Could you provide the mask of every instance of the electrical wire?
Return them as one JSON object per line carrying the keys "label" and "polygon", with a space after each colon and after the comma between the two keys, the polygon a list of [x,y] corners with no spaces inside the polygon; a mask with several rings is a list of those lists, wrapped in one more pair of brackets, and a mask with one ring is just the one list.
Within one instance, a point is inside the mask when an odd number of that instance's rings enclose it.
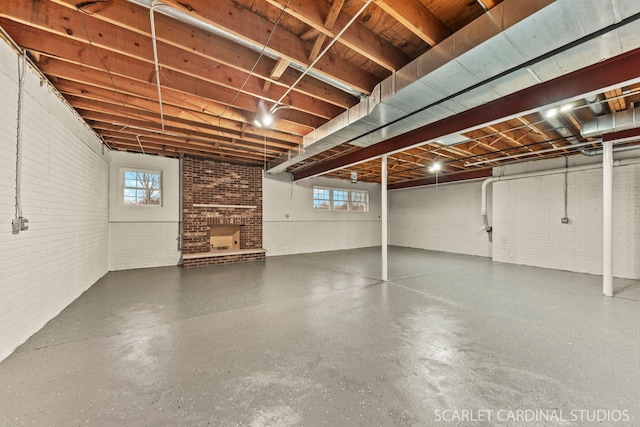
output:
{"label": "electrical wire", "polygon": [[[304,71],[276,102],[270,110],[272,114],[278,106],[293,89],[315,65],[330,49],[346,31],[373,1],[374,0],[367,0],[364,5],[360,8],[341,30],[319,54],[315,59]],[[287,8],[285,7],[282,12]],[[289,1],[287,1],[288,6]]]}
{"label": "electrical wire", "polygon": [[255,69],[264,55],[270,41],[278,26],[280,21],[284,14],[291,0],[287,0],[279,15],[274,24],[274,26],[263,46],[260,52],[258,57],[252,67],[249,71],[244,81],[232,99],[227,105],[225,109],[218,117],[222,117],[229,110],[240,94],[244,89],[244,88],[253,74]]}
{"label": "electrical wire", "polygon": [[118,90],[111,72],[108,68],[103,60],[99,54],[90,37],[84,21],[82,17],[82,13],[89,14],[82,10],[81,4],[76,6],[76,11],[87,40],[95,55],[98,59],[104,69],[107,73],[111,82],[113,88],[120,102],[122,110],[128,125],[129,123],[129,117],[127,113],[125,104]]}
{"label": "electrical wire", "polygon": [[154,14],[155,9],[163,5],[162,3],[156,0],[153,0],[150,6],[150,23],[151,27],[152,43],[154,59],[154,68],[155,72],[158,97],[159,108],[161,123],[161,128],[163,132],[165,129],[162,96],[161,90],[160,75],[158,53],[157,44],[155,23]]}
{"label": "electrical wire", "polygon": [[565,157],[565,163],[564,184],[564,215],[563,219],[568,219],[568,175],[569,161],[567,156],[563,156]]}
{"label": "electrical wire", "polygon": [[24,81],[26,73],[26,50],[21,49],[18,56],[18,95],[17,116],[16,139],[16,174],[15,213],[15,218],[18,219],[23,217],[21,201],[21,178],[22,156],[22,128],[23,118],[22,114],[23,106],[23,101]]}

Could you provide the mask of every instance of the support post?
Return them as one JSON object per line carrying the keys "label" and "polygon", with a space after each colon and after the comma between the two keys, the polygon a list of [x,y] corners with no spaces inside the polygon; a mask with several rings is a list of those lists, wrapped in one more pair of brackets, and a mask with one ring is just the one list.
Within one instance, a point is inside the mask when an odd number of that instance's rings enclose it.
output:
{"label": "support post", "polygon": [[387,248],[388,242],[387,216],[388,212],[387,191],[387,156],[386,154],[382,156],[381,177],[381,226],[382,266],[381,280],[385,282],[388,280],[388,252]]}
{"label": "support post", "polygon": [[603,141],[603,294],[606,296],[613,296],[613,272],[612,268],[613,260],[613,159],[613,142],[609,141]]}

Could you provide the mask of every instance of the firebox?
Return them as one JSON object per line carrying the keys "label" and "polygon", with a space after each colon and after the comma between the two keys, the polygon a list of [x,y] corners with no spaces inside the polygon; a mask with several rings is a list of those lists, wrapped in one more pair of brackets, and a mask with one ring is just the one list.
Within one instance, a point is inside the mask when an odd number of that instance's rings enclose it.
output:
{"label": "firebox", "polygon": [[238,250],[241,248],[240,241],[240,225],[210,225],[210,251],[234,250]]}

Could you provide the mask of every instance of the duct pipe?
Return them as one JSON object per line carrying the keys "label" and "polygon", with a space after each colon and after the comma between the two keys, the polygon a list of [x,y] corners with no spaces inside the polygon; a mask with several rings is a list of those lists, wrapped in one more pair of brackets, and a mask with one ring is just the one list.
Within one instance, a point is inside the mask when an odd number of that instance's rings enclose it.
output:
{"label": "duct pipe", "polygon": [[381,176],[381,242],[382,249],[381,278],[385,283],[388,279],[388,226],[387,222],[388,210],[388,205],[387,198],[388,194],[387,187],[387,165],[388,155],[382,155]]}
{"label": "duct pipe", "polygon": [[581,133],[583,137],[594,137],[640,127],[640,107],[638,107],[613,113],[609,115],[596,117],[594,120],[584,122],[581,127]]}
{"label": "duct pipe", "polygon": [[603,171],[603,294],[610,297],[613,296],[613,272],[612,268],[613,260],[613,180],[613,141],[603,141],[603,161],[602,165]]}
{"label": "duct pipe", "polygon": [[587,106],[594,115],[597,116],[603,115],[605,112],[604,106],[598,95],[594,95],[586,97],[585,100]]}

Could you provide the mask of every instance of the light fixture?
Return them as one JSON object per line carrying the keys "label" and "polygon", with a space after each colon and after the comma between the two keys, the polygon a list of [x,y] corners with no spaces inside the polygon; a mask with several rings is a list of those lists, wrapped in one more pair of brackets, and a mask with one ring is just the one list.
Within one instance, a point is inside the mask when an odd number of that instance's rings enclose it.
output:
{"label": "light fixture", "polygon": [[436,162],[438,161],[435,162],[427,169],[431,172],[436,172],[440,170],[441,169],[441,165],[440,162]]}
{"label": "light fixture", "polygon": [[558,112],[558,108],[554,108],[556,107],[549,109],[544,116],[548,118],[556,116]]}
{"label": "light fixture", "polygon": [[281,105],[276,107],[275,106],[268,110],[261,106],[259,106],[259,111],[258,111],[254,120],[254,124],[258,127],[267,128],[274,124],[274,117],[273,113],[279,110],[287,108],[292,108],[288,105]]}
{"label": "light fixture", "polygon": [[273,115],[269,112],[262,112],[257,115],[254,121],[257,127],[263,127],[267,128],[273,124]]}
{"label": "light fixture", "polygon": [[350,178],[352,183],[357,183],[358,178],[357,175],[357,171],[351,171],[350,174]]}
{"label": "light fixture", "polygon": [[571,103],[563,105],[560,109],[560,112],[566,112],[570,111],[573,107],[573,104]]}

